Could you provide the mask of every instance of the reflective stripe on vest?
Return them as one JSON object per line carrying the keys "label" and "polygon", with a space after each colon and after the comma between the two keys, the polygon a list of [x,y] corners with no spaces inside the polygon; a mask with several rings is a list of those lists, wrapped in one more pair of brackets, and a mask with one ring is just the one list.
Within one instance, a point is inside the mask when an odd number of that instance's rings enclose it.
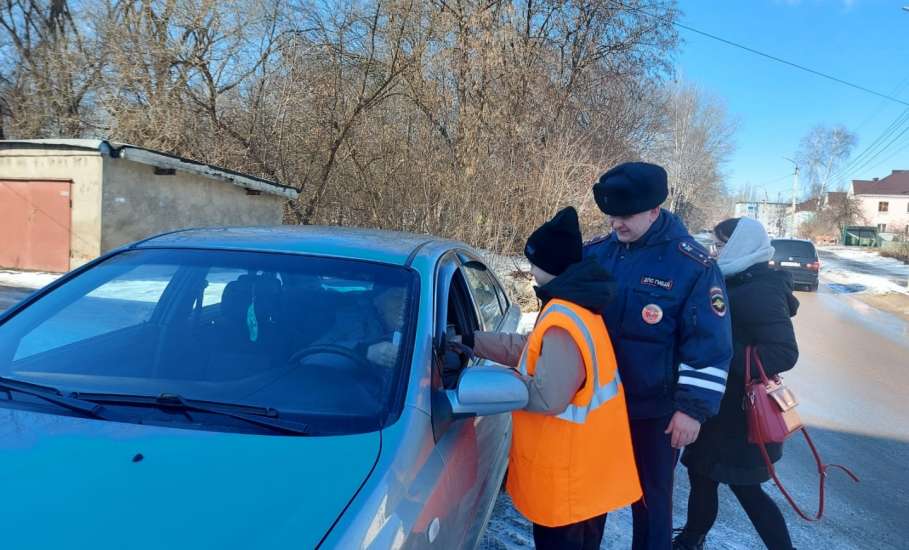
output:
{"label": "reflective stripe on vest", "polygon": [[[621,382],[617,368],[613,379],[605,385],[601,386],[599,380],[599,363],[597,358],[596,349],[593,338],[584,322],[574,311],[560,304],[550,304],[545,310],[537,323],[541,322],[545,317],[554,312],[563,314],[572,320],[584,337],[593,363],[590,367],[594,374],[594,391],[590,401],[586,406],[581,406],[569,404],[565,410],[555,417],[575,423],[583,424],[590,413],[618,395]],[[527,365],[527,351],[525,350],[519,364],[519,370],[524,376],[528,376]]]}

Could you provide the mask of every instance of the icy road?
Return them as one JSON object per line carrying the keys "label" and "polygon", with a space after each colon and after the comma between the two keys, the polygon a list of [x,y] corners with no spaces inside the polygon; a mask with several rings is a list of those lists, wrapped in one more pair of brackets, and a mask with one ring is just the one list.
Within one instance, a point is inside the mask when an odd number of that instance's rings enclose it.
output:
{"label": "icy road", "polygon": [[[788,521],[796,548],[834,550],[898,550],[909,548],[909,325],[898,318],[875,310],[849,295],[836,293],[825,284],[818,293],[796,293],[802,305],[795,323],[801,354],[797,367],[784,378],[801,401],[800,410],[825,461],[849,465],[862,480],[857,486],[835,470],[828,478],[826,512],[823,521],[811,524],[797,518],[771,483],[764,487],[778,501]],[[706,546],[711,549],[760,549],[764,547],[731,492],[721,488],[720,515]],[[779,469],[783,481],[802,507],[813,512],[817,505],[817,474],[805,442],[795,438],[787,443]],[[499,500],[483,549],[513,549],[533,547],[529,525],[512,509],[506,495]],[[602,549],[630,549],[630,512],[623,510],[609,516]],[[685,468],[680,466],[676,469],[675,527],[684,525],[688,483]]]}

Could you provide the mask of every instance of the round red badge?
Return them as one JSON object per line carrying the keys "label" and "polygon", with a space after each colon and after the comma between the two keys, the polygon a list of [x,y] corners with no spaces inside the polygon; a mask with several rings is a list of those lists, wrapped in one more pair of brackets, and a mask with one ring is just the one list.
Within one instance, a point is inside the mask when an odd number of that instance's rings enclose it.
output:
{"label": "round red badge", "polygon": [[642,317],[645,323],[653,325],[658,323],[662,320],[663,312],[659,305],[653,304],[648,304],[643,308],[642,313]]}

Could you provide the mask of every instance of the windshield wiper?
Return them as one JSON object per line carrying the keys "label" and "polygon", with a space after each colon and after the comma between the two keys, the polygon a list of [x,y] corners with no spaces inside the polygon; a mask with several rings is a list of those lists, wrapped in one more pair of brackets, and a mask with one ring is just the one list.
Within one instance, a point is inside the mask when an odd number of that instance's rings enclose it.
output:
{"label": "windshield wiper", "polygon": [[35,397],[49,402],[65,408],[98,418],[104,418],[100,413],[102,407],[97,403],[80,399],[71,395],[69,396],[65,395],[58,389],[51,386],[46,386],[8,378],[0,377],[0,389],[9,392],[16,392]]}
{"label": "windshield wiper", "polygon": [[187,399],[178,394],[163,393],[157,396],[91,393],[78,393],[74,395],[80,399],[97,403],[108,403],[152,407],[189,412],[198,412],[225,416],[270,429],[296,435],[308,435],[310,431],[307,425],[276,420],[281,416],[276,409],[261,407]]}

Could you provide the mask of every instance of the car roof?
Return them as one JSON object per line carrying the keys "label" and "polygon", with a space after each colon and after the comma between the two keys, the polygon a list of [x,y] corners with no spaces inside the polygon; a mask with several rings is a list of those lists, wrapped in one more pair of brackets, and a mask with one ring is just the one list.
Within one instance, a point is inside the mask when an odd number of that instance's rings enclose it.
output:
{"label": "car roof", "polygon": [[368,260],[399,265],[409,265],[416,256],[437,256],[453,248],[470,249],[465,244],[427,235],[371,229],[363,229],[342,227],[284,225],[280,226],[200,228],[179,230],[155,236],[134,244],[129,248],[196,248],[291,253]]}

